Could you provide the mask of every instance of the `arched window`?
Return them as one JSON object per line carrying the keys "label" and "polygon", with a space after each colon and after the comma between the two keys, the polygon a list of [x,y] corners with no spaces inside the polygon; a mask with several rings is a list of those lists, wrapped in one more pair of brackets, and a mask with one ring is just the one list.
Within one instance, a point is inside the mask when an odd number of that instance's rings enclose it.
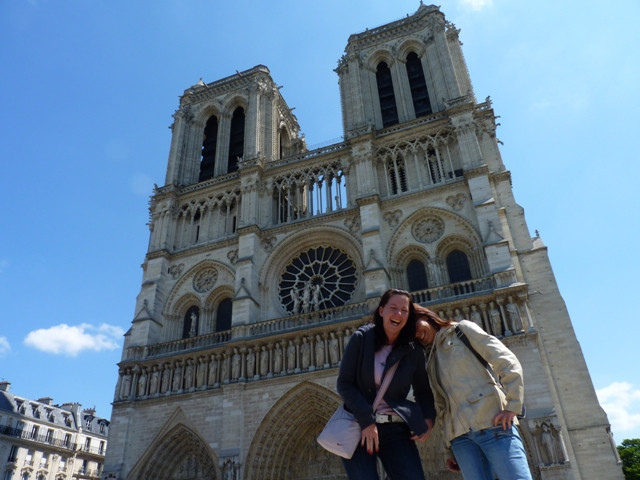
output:
{"label": "arched window", "polygon": [[182,338],[187,338],[194,337],[198,335],[199,323],[199,316],[200,318],[199,308],[196,306],[191,306],[187,311],[184,317],[183,329],[183,333]]}
{"label": "arched window", "polygon": [[211,116],[208,120],[205,127],[202,148],[202,153],[199,177],[199,182],[212,178],[214,175],[218,128],[218,122],[217,117]]}
{"label": "arched window", "polygon": [[376,77],[383,127],[394,125],[399,122],[391,72],[388,66],[385,62],[380,62],[377,67],[376,73]]}
{"label": "arched window", "polygon": [[217,309],[216,322],[216,326],[215,331],[218,332],[229,330],[231,329],[232,311],[232,300],[228,298],[221,301]]}
{"label": "arched window", "polygon": [[415,52],[410,52],[407,57],[406,66],[416,118],[430,114],[432,110],[426,85],[422,63]]}
{"label": "arched window", "polygon": [[238,159],[243,157],[245,122],[245,115],[243,107],[237,107],[234,111],[231,121],[230,134],[228,163],[227,174],[238,170]]}
{"label": "arched window", "polygon": [[429,288],[428,283],[428,279],[426,270],[425,266],[423,262],[419,260],[412,260],[408,265],[406,270],[408,283],[408,287],[410,292],[416,291],[425,290]]}
{"label": "arched window", "polygon": [[455,283],[470,280],[472,279],[471,272],[468,259],[466,254],[459,250],[454,250],[447,255],[446,261],[450,282]]}

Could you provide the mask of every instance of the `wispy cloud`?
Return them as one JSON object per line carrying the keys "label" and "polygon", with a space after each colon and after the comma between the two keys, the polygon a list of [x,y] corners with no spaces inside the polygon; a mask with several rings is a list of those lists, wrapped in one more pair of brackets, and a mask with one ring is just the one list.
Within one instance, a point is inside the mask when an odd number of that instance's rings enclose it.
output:
{"label": "wispy cloud", "polygon": [[129,178],[129,183],[130,187],[133,193],[139,196],[147,197],[150,196],[153,192],[154,183],[152,178],[147,175],[142,173],[138,173]]}
{"label": "wispy cloud", "polygon": [[40,329],[30,332],[23,341],[26,345],[48,353],[76,356],[81,352],[86,350],[98,352],[120,348],[119,341],[125,331],[119,327],[103,324],[98,327],[85,323],[75,326],[70,326],[66,324],[61,324],[45,329]]}
{"label": "wispy cloud", "polygon": [[491,7],[493,4],[493,0],[460,0],[460,2],[463,7],[467,7],[472,9],[478,11],[486,7]]}
{"label": "wispy cloud", "polygon": [[0,357],[4,356],[4,354],[8,353],[11,349],[9,342],[6,337],[0,337]]}
{"label": "wispy cloud", "polygon": [[614,382],[608,386],[597,390],[596,393],[601,404],[607,413],[614,435],[621,439],[621,434],[626,431],[631,431],[640,427],[640,389],[636,388],[631,384],[627,382]]}

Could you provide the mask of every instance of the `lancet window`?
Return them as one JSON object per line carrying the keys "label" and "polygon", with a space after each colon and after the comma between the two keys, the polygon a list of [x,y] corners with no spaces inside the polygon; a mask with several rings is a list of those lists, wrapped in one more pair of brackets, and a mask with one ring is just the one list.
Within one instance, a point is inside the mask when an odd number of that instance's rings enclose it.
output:
{"label": "lancet window", "polygon": [[227,174],[238,170],[238,160],[242,158],[244,154],[245,113],[243,107],[237,107],[234,111],[231,121],[229,147],[228,165]]}
{"label": "lancet window", "polygon": [[395,195],[399,193],[408,191],[407,174],[404,158],[400,155],[391,155],[386,162],[386,174],[388,185],[388,190],[391,195]]}
{"label": "lancet window", "polygon": [[393,125],[398,124],[399,120],[395,96],[392,79],[391,71],[386,62],[380,62],[377,67],[376,72],[376,77],[383,127],[387,127]]}
{"label": "lancet window", "polygon": [[446,262],[450,283],[454,283],[466,281],[472,279],[471,271],[469,261],[467,255],[463,252],[456,249],[451,252],[447,255]]}
{"label": "lancet window", "polygon": [[413,259],[408,265],[406,271],[407,274],[408,288],[410,292],[424,290],[429,289],[427,272],[424,264],[422,261]]}
{"label": "lancet window", "polygon": [[218,125],[218,120],[216,116],[211,116],[208,120],[205,127],[202,148],[202,152],[199,177],[200,182],[214,177],[215,159],[217,145]]}
{"label": "lancet window", "polygon": [[226,237],[235,233],[237,226],[237,215],[239,199],[239,192],[227,192],[198,201],[192,201],[182,205],[178,211],[174,247],[178,249]]}
{"label": "lancet window", "polygon": [[273,199],[273,223],[285,223],[335,211],[346,208],[347,204],[346,179],[344,173],[337,164],[320,167],[316,167],[303,171],[296,172],[275,178],[272,195]]}
{"label": "lancet window", "polygon": [[232,309],[232,299],[227,298],[222,300],[218,306],[216,313],[216,324],[215,331],[218,332],[229,330],[231,329]]}
{"label": "lancet window", "polygon": [[415,52],[411,52],[407,55],[406,64],[407,76],[409,81],[415,114],[416,118],[432,113],[432,109],[426,84],[422,63]]}

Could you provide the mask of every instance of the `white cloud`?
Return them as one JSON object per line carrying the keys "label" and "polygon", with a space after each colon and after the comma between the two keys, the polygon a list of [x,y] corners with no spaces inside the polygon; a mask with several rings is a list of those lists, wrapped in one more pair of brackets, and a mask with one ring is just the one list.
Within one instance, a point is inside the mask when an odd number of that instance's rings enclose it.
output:
{"label": "white cloud", "polygon": [[635,413],[640,411],[640,389],[634,388],[634,386],[626,382],[614,382],[608,386],[597,390],[596,393],[601,404],[607,413],[614,435],[627,431],[631,431],[640,427],[640,413]]}
{"label": "white cloud", "polygon": [[45,329],[40,329],[30,332],[25,338],[24,343],[29,346],[48,353],[76,356],[81,352],[86,350],[95,351],[112,350],[120,348],[119,341],[124,332],[120,327],[103,324],[98,327],[84,323],[77,326],[70,326],[66,324],[61,324]]}
{"label": "white cloud", "polygon": [[478,11],[486,7],[491,7],[493,4],[493,0],[460,0],[461,5],[464,7],[469,7],[473,10]]}
{"label": "white cloud", "polygon": [[11,350],[11,347],[6,337],[0,337],[0,356],[2,356],[7,353]]}

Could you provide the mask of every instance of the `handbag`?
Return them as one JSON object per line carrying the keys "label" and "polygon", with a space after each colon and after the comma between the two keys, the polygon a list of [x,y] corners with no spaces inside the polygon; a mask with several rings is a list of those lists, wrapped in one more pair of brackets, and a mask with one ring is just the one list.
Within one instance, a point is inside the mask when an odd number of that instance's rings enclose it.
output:
{"label": "handbag", "polygon": [[[351,458],[361,440],[361,429],[353,414],[345,409],[344,404],[341,404],[329,420],[320,434],[317,438],[317,442],[324,448],[330,452],[344,458],[349,459]],[[374,413],[388,387],[398,365],[396,362],[388,371],[377,394],[372,406]]]}

